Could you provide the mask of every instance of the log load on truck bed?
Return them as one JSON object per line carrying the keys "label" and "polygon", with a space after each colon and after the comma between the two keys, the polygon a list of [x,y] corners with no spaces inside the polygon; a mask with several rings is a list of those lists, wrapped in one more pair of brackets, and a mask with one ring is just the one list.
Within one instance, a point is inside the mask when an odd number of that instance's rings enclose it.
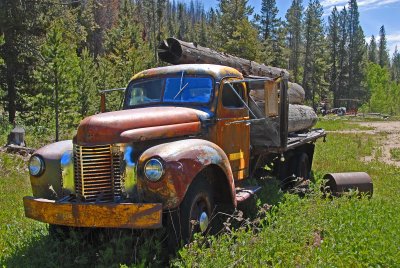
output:
{"label": "log load on truck bed", "polygon": [[253,182],[266,173],[284,182],[289,178],[299,178],[306,180],[310,178],[315,143],[318,138],[326,136],[324,131],[312,129],[314,122],[306,123],[311,117],[300,111],[294,117],[294,126],[301,125],[300,129],[291,129],[290,122],[291,107],[301,106],[301,93],[295,104],[290,104],[290,94],[287,71],[224,55],[234,64],[233,68],[225,61],[216,61],[211,55],[221,55],[210,51],[197,55],[195,50],[182,48],[182,53],[169,55],[169,40],[176,44],[183,44],[177,39],[168,39],[160,48],[160,58],[171,58],[176,65],[145,70],[133,76],[124,91],[122,110],[106,112],[106,90],[101,93],[101,113],[90,116],[82,120],[73,139],[50,144],[34,152],[29,163],[30,177],[33,195],[24,198],[25,213],[27,217],[51,224],[50,230],[80,227],[150,229],[167,227],[171,248],[182,242],[189,242],[194,232],[216,231],[213,217],[224,208],[235,208],[261,188]]}

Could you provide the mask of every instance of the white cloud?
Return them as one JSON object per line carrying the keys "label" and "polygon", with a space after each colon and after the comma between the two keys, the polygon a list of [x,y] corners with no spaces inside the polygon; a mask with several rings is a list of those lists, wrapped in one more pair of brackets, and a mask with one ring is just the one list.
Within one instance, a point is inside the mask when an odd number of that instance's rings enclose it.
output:
{"label": "white cloud", "polygon": [[386,38],[388,42],[400,42],[400,32],[397,33],[386,35]]}
{"label": "white cloud", "polygon": [[400,32],[398,32],[396,33],[387,35],[386,37],[387,39],[388,48],[390,52],[390,56],[392,56],[395,50],[395,49],[397,45],[398,51],[400,48]]}
{"label": "white cloud", "polygon": [[[392,57],[396,47],[396,45],[399,51],[400,49],[400,32],[397,32],[392,34],[386,35],[387,45],[390,57]],[[366,38],[365,36],[365,40],[369,45],[371,38],[371,36],[367,36]],[[374,36],[377,43],[379,42],[379,34]]]}
{"label": "white cloud", "polygon": [[[360,8],[365,9],[371,9],[380,7],[396,3],[400,3],[400,0],[359,0],[357,3]],[[334,6],[342,7],[348,4],[348,0],[323,0],[321,3],[325,8],[330,9]]]}

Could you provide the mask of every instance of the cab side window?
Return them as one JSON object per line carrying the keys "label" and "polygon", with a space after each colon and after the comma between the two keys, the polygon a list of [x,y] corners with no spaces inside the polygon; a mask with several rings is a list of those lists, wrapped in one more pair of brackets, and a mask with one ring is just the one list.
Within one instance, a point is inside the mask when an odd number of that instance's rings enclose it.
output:
{"label": "cab side window", "polygon": [[[244,106],[242,102],[239,98],[238,95],[242,98],[241,99],[245,101],[244,90],[243,84],[239,83],[229,84],[225,83],[225,84],[222,91],[222,103],[224,107],[231,108],[241,108]],[[235,94],[234,90],[239,94]],[[232,84],[233,88],[231,86]]]}

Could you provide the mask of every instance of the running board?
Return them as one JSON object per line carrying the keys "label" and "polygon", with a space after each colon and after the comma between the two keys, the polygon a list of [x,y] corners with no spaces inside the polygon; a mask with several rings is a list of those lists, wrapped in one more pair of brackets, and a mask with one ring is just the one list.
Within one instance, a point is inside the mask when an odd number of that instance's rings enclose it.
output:
{"label": "running board", "polygon": [[241,203],[248,199],[254,195],[259,191],[261,190],[261,187],[259,186],[249,186],[245,187],[237,187],[236,190],[236,199],[237,203]]}

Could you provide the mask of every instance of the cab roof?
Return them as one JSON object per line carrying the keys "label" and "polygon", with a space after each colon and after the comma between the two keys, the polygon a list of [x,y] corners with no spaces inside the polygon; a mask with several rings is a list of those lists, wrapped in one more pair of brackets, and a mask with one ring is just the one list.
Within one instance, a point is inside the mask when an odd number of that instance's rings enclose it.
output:
{"label": "cab roof", "polygon": [[218,81],[225,77],[237,77],[241,79],[243,78],[242,74],[237,70],[233,68],[225,66],[209,64],[181,64],[179,65],[167,66],[163,67],[159,67],[145,70],[134,75],[130,80],[134,80],[144,78],[156,77],[162,75],[181,75],[183,71],[185,75],[189,75],[193,74],[200,75],[209,75],[213,77]]}

